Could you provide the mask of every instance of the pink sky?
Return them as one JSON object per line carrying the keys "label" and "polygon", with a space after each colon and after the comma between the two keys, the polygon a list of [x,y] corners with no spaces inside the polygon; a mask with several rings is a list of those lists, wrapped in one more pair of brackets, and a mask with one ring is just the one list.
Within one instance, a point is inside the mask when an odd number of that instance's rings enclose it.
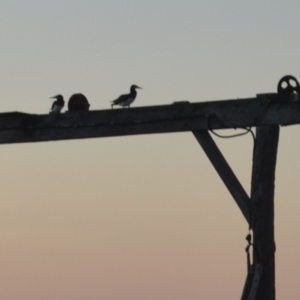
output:
{"label": "pink sky", "polygon": [[[248,232],[248,226],[238,208],[191,133],[173,134],[0,146],[1,159],[0,240],[0,299],[7,300],[119,300],[240,299],[246,275],[245,237]],[[300,1],[281,2],[232,1],[156,0],[145,2],[136,0],[120,1],[69,0],[35,1],[10,0],[1,5],[1,55],[0,60],[1,112],[14,111],[42,114],[48,113],[52,103],[50,97],[60,93],[67,99],[72,93],[85,93],[93,109],[110,109],[110,100],[128,91],[131,84],[142,86],[133,107],[168,104],[180,100],[195,102],[255,97],[257,93],[275,92],[279,79],[288,73],[300,78],[299,61],[300,44],[295,31],[300,25]],[[300,276],[299,199],[300,142],[298,126],[281,128],[276,177],[276,286],[278,299],[297,299],[300,288],[297,280]],[[250,187],[253,140],[248,135],[240,138],[216,141],[248,193]]]}

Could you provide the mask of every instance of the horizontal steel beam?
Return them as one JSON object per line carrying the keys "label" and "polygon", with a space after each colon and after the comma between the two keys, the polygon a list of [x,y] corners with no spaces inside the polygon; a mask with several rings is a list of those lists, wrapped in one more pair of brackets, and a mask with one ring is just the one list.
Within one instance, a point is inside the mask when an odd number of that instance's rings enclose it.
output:
{"label": "horizontal steel beam", "polygon": [[269,125],[288,125],[300,123],[300,101],[288,102],[277,94],[265,94],[250,99],[215,101],[210,102],[190,103],[186,101],[178,102],[168,105],[119,109],[114,109],[83,112],[69,112],[58,114],[37,115],[15,112],[0,114],[0,144],[11,143],[36,142],[73,139],[108,137],[144,134],[164,133],[233,128],[250,127]]}

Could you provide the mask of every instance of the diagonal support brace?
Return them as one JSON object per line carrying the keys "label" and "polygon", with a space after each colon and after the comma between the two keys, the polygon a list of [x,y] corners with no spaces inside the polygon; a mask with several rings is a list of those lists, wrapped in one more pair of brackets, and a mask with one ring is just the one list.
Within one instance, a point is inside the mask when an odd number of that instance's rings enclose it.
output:
{"label": "diagonal support brace", "polygon": [[245,191],[241,184],[228,164],[221,152],[215,143],[208,131],[192,131],[195,137],[201,146],[216,170],[239,207],[248,223],[250,222],[250,201],[249,197]]}

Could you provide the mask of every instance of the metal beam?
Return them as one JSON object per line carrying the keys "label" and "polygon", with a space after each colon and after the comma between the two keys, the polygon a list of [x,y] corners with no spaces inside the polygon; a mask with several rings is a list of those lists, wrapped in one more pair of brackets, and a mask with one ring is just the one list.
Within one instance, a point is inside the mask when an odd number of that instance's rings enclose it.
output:
{"label": "metal beam", "polygon": [[274,199],[275,175],[279,134],[279,126],[267,126],[257,128],[252,175],[251,201],[252,205],[252,226],[254,237],[254,244],[255,248],[254,255],[254,262],[262,264],[263,268],[256,297],[257,300],[275,300],[275,252],[274,229]]}
{"label": "metal beam", "polygon": [[300,123],[300,102],[287,102],[277,94],[267,94],[248,99],[194,103],[184,102],[179,102],[169,105],[121,109],[92,111],[80,113],[76,112],[69,112],[58,114],[37,115],[15,112],[0,114],[0,144],[11,143],[38,142],[59,140],[93,138],[146,134],[181,132],[202,130],[274,125],[288,125]]}
{"label": "metal beam", "polygon": [[207,131],[194,131],[193,133],[195,137],[201,146],[213,165],[234,199],[242,212],[248,223],[250,222],[250,199],[232,170],[210,135]]}

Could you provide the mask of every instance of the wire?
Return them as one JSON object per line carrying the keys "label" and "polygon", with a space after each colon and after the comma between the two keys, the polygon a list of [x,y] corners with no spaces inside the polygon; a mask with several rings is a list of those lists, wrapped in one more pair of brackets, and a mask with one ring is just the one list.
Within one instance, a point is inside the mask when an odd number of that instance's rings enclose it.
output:
{"label": "wire", "polygon": [[[249,229],[248,227],[249,232],[247,236],[246,237],[248,244],[245,250],[246,250],[247,256],[247,262],[248,274],[250,271],[251,264],[250,253],[250,249],[252,246],[254,255],[256,255],[257,262],[260,263],[260,255],[257,247],[252,241],[252,234],[251,236],[253,217],[253,212],[252,201],[250,204],[250,210]],[[254,155],[256,147],[256,137],[251,127],[247,128],[240,128],[245,130],[245,132],[239,133],[237,134],[224,136],[224,135],[217,134],[214,130],[210,129],[209,131],[216,136],[222,138],[233,138],[245,135],[249,133],[250,133],[253,139],[253,156],[252,160],[254,160]]]}
{"label": "wire", "polygon": [[210,129],[210,132],[214,134],[216,136],[222,138],[233,138],[245,135],[249,133],[250,131],[252,134],[254,138],[254,135],[251,129],[252,128],[240,128],[246,130],[245,132],[239,133],[237,134],[224,136],[224,135],[217,134],[214,130]]}

